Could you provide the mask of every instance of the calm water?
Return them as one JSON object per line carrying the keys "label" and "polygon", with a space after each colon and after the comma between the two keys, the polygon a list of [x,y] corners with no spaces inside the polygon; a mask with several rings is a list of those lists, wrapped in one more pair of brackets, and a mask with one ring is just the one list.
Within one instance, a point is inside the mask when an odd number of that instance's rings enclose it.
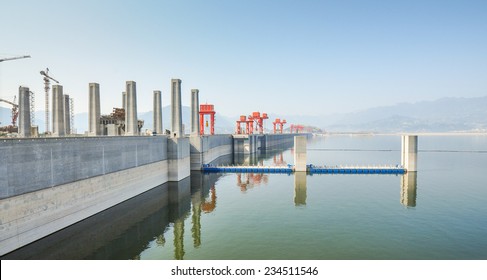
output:
{"label": "calm water", "polygon": [[[3,257],[27,259],[299,259],[487,259],[487,136],[419,136],[418,172],[405,175],[324,175],[302,176],[275,174],[209,174],[193,173],[191,177],[178,183],[166,184]],[[308,143],[308,162],[318,165],[385,164],[400,164],[400,136],[331,136],[310,139]],[[269,165],[293,163],[292,150],[273,150],[260,157],[238,158],[238,162]]]}

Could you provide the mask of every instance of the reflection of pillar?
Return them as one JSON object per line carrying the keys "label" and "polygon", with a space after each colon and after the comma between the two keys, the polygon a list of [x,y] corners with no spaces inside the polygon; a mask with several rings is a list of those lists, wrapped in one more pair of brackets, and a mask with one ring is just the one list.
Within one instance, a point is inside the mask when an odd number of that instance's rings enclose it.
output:
{"label": "reflection of pillar", "polygon": [[294,139],[294,157],[295,171],[298,172],[306,172],[306,141],[307,141],[305,136],[295,136]]}
{"label": "reflection of pillar", "polygon": [[200,133],[199,129],[200,125],[199,114],[199,90],[197,89],[192,89],[191,92],[191,135],[199,135]]}
{"label": "reflection of pillar", "polygon": [[174,245],[175,259],[180,260],[184,258],[185,251],[184,253],[184,218],[181,219],[178,219],[174,224]]}
{"label": "reflection of pillar", "polygon": [[294,181],[295,193],[294,200],[295,206],[306,205],[307,191],[307,174],[304,172],[295,172],[294,175]]}
{"label": "reflection of pillar", "polygon": [[198,192],[194,197],[192,203],[193,207],[192,222],[192,230],[191,228],[192,234],[194,247],[196,248],[200,247],[201,243],[201,192]]}
{"label": "reflection of pillar", "polygon": [[52,126],[52,130],[53,136],[65,136],[64,112],[64,102],[63,87],[60,85],[53,85],[52,90]]}
{"label": "reflection of pillar", "polygon": [[417,171],[417,158],[418,146],[417,148],[418,142],[418,136],[404,135],[402,137],[401,161],[402,166],[409,172],[412,171],[414,172]]}
{"label": "reflection of pillar", "polygon": [[171,82],[171,130],[172,136],[177,137],[183,137],[184,135],[182,120],[181,85],[181,79],[172,79]]}
{"label": "reflection of pillar", "polygon": [[91,136],[96,136],[101,135],[101,128],[99,123],[100,119],[100,91],[99,84],[97,83],[90,83],[89,86],[89,133],[87,133]]}
{"label": "reflection of pillar", "polygon": [[154,93],[153,106],[153,127],[154,125],[153,131],[157,134],[162,134],[163,127],[162,122],[162,95],[161,91],[154,90],[156,91],[152,92]]}
{"label": "reflection of pillar", "polygon": [[31,135],[31,127],[30,104],[30,92],[28,87],[19,87],[19,120],[18,125],[19,133],[20,137],[30,137]]}
{"label": "reflection of pillar", "polygon": [[415,207],[416,205],[417,187],[417,172],[407,172],[406,174],[402,175],[401,182],[401,203],[405,206]]}

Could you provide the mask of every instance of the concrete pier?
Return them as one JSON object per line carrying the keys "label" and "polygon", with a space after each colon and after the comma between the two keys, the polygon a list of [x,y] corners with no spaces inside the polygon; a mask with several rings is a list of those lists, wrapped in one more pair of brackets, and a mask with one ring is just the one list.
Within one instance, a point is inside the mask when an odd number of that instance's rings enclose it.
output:
{"label": "concrete pier", "polygon": [[401,159],[401,165],[409,172],[416,172],[417,170],[417,166],[418,140],[418,136],[414,135],[404,135],[402,136]]}
{"label": "concrete pier", "polygon": [[307,147],[307,140],[306,136],[295,136],[294,139],[294,157],[295,171],[298,172],[306,172],[307,170],[306,164],[307,156],[306,151]]}
{"label": "concrete pier", "polygon": [[89,127],[88,136],[97,136],[101,135],[101,127],[99,123],[100,119],[101,112],[100,107],[100,89],[98,83],[90,83],[89,86]]}
{"label": "concrete pier", "polygon": [[133,81],[126,81],[126,100],[125,121],[125,135],[130,136],[139,135],[138,127],[137,112],[137,106],[136,87],[136,83]]}
{"label": "concrete pier", "polygon": [[64,111],[64,102],[63,87],[60,85],[53,85],[52,90],[52,135],[60,137],[65,135]]}
{"label": "concrete pier", "polygon": [[19,125],[18,130],[19,128],[19,133],[20,137],[30,137],[31,135],[31,127],[30,104],[30,92],[28,87],[20,87],[19,90],[19,122],[18,120]]}
{"label": "concrete pier", "polygon": [[172,79],[171,82],[171,136],[176,138],[177,137],[184,137],[184,134],[182,120],[181,85],[181,79]]}
{"label": "concrete pier", "polygon": [[70,108],[70,99],[69,95],[64,94],[64,119],[65,131],[66,135],[72,134],[71,133],[71,127]]}
{"label": "concrete pier", "polygon": [[126,106],[127,102],[126,104],[127,99],[126,99],[127,97],[126,92],[122,92],[122,107],[124,110],[125,112],[127,108],[126,107]]}
{"label": "concrete pier", "polygon": [[194,136],[198,136],[200,135],[199,122],[200,122],[199,117],[199,90],[197,89],[192,89],[191,92],[191,135]]}
{"label": "concrete pier", "polygon": [[161,91],[154,90],[156,91],[152,92],[154,93],[153,104],[153,123],[154,127],[153,128],[153,132],[157,134],[163,134],[162,105],[162,95]]}

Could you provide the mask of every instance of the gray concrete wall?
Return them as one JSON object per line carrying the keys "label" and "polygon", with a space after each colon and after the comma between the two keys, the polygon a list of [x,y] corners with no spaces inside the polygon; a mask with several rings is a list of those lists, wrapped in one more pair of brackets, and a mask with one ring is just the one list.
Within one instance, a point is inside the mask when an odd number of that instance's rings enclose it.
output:
{"label": "gray concrete wall", "polygon": [[190,176],[190,149],[189,138],[184,138],[169,138],[167,141],[167,145],[168,171],[168,180],[173,182],[177,182],[189,176]]}
{"label": "gray concrete wall", "polygon": [[162,171],[167,170],[167,161],[160,161],[141,166],[69,183],[58,186],[0,200],[0,219],[1,223],[0,230],[0,255],[2,255],[75,223],[153,188],[168,180],[167,173]]}
{"label": "gray concrete wall", "polygon": [[230,135],[206,135],[204,136],[194,136],[190,137],[191,165],[191,170],[201,170],[202,164],[207,164],[212,162],[220,157],[227,155],[231,155],[233,152],[233,137]]}
{"label": "gray concrete wall", "polygon": [[123,170],[167,159],[167,136],[156,136],[154,137],[106,137],[60,138],[4,139],[0,144],[0,152],[2,159],[0,166],[0,199],[35,191],[46,188]]}

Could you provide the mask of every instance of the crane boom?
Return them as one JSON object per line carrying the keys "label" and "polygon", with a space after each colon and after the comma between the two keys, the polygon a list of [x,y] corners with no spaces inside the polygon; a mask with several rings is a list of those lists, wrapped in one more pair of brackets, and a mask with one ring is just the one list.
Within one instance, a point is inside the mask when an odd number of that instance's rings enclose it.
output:
{"label": "crane boom", "polygon": [[15,107],[18,107],[18,105],[14,103],[4,99],[0,99],[0,102],[4,102],[9,104]]}
{"label": "crane boom", "polygon": [[21,56],[6,58],[0,59],[0,62],[11,60],[21,59],[25,58],[29,58],[32,56],[28,55],[24,55],[26,56]]}

